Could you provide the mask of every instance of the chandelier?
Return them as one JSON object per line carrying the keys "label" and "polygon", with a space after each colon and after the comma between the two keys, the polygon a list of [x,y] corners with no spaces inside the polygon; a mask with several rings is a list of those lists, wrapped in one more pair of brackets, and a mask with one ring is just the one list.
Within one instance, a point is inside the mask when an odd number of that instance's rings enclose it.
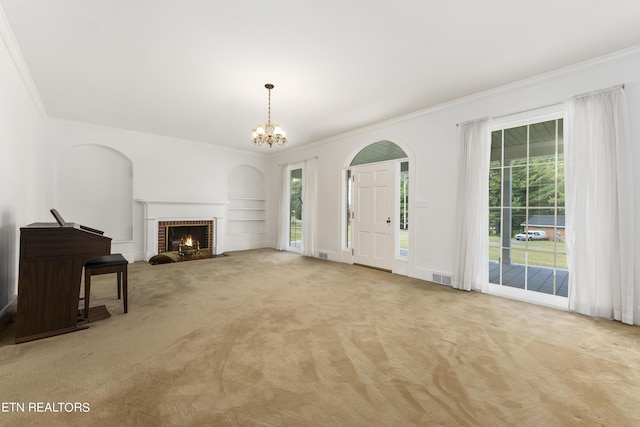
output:
{"label": "chandelier", "polygon": [[271,91],[274,87],[274,85],[269,83],[264,85],[268,92],[268,119],[266,124],[259,124],[252,132],[252,137],[253,145],[260,146],[266,144],[270,147],[275,143],[281,146],[285,145],[287,141],[284,131],[280,128],[278,124],[272,124],[270,120],[271,110]]}

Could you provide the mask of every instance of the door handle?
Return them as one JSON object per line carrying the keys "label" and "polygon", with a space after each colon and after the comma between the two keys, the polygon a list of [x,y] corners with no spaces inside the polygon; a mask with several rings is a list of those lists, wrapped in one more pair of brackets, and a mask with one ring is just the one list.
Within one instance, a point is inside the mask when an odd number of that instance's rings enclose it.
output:
{"label": "door handle", "polygon": [[386,220],[387,224],[389,224],[390,226],[391,221],[390,217],[388,217],[387,222]]}

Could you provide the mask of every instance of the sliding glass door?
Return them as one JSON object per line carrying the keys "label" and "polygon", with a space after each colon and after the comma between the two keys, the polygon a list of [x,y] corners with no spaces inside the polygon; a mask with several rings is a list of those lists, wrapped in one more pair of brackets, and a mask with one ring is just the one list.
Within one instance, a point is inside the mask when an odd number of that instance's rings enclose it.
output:
{"label": "sliding glass door", "polygon": [[568,289],[568,275],[565,245],[565,221],[563,121],[561,117],[551,120],[520,125],[516,127],[494,130],[492,134],[491,157],[489,184],[490,191],[489,224],[490,283],[552,295],[566,297]]}

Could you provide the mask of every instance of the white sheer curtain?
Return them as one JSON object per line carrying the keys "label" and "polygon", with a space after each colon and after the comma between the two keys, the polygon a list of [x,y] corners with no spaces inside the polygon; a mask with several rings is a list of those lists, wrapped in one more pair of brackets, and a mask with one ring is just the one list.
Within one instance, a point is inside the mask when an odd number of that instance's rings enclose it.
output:
{"label": "white sheer curtain", "polygon": [[287,250],[289,242],[288,241],[289,233],[288,229],[289,225],[289,177],[290,169],[289,165],[286,164],[281,166],[281,184],[280,189],[278,210],[277,245],[277,250]]}
{"label": "white sheer curtain", "polygon": [[565,149],[566,231],[567,261],[569,272],[569,310],[587,315],[619,320],[629,324],[639,323],[635,305],[637,286],[634,282],[634,201],[633,174],[631,160],[632,149],[628,131],[627,106],[623,86],[608,89],[576,97],[565,103]]}
{"label": "white sheer curtain", "polygon": [[305,256],[315,257],[317,242],[317,214],[318,160],[317,158],[312,158],[304,161],[303,170],[303,197],[302,220],[302,235],[301,254]]}
{"label": "white sheer curtain", "polygon": [[459,178],[455,219],[454,246],[454,270],[453,287],[464,290],[484,290],[488,282],[488,181],[490,154],[490,138],[489,119],[481,119],[467,122],[460,125],[461,141],[461,153],[459,163]]}

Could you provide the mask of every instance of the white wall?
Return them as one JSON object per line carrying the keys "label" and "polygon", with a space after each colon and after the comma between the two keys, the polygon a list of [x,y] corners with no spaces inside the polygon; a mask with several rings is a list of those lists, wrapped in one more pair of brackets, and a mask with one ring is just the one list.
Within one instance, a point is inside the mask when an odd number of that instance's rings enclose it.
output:
{"label": "white wall", "polygon": [[42,220],[43,170],[43,110],[29,77],[19,52],[15,47],[13,37],[8,27],[3,13],[0,8],[0,246],[0,319],[6,311],[9,305],[16,298],[17,288],[19,241],[19,228],[30,223]]}
{"label": "white wall", "polygon": [[[45,128],[45,155],[47,159],[44,169],[46,186],[45,207],[56,207],[59,201],[58,194],[61,184],[57,179],[61,174],[58,168],[64,163],[62,159],[74,147],[103,146],[119,152],[131,162],[133,170],[133,200],[176,202],[226,202],[228,198],[228,181],[231,170],[240,165],[248,165],[267,175],[267,160],[264,154],[220,148],[210,144],[195,142],[125,130],[57,120],[47,120]],[[135,260],[144,260],[144,239],[143,208],[140,203],[133,203],[132,253]],[[93,219],[84,217],[85,225],[104,230],[99,214]],[[73,211],[82,211],[81,206],[87,198],[78,193],[75,201],[78,205]],[[231,246],[238,248],[231,235],[224,239]],[[60,210],[66,221],[79,222],[76,218],[70,217]],[[245,247],[255,246],[254,242],[245,242]],[[119,210],[114,205],[114,214]],[[113,240],[116,247],[120,242]],[[87,169],[83,165],[80,170]]]}
{"label": "white wall", "polygon": [[[341,171],[358,151],[369,143],[383,139],[394,141],[410,155],[410,250],[407,273],[411,276],[431,280],[433,272],[453,274],[453,241],[459,146],[457,123],[484,117],[498,117],[560,103],[576,95],[624,83],[629,104],[632,137],[636,148],[634,159],[640,164],[640,82],[640,49],[636,48],[513,84],[356,131],[301,149],[282,152],[272,157],[270,171],[273,182],[278,182],[279,164],[297,162],[316,155],[319,160],[319,190],[320,200],[318,250],[328,253],[331,260],[351,262],[349,252],[343,251],[341,230],[343,195]],[[271,188],[270,200],[277,200],[277,184]],[[640,197],[640,184],[636,191]],[[275,229],[275,221],[270,227]]]}

